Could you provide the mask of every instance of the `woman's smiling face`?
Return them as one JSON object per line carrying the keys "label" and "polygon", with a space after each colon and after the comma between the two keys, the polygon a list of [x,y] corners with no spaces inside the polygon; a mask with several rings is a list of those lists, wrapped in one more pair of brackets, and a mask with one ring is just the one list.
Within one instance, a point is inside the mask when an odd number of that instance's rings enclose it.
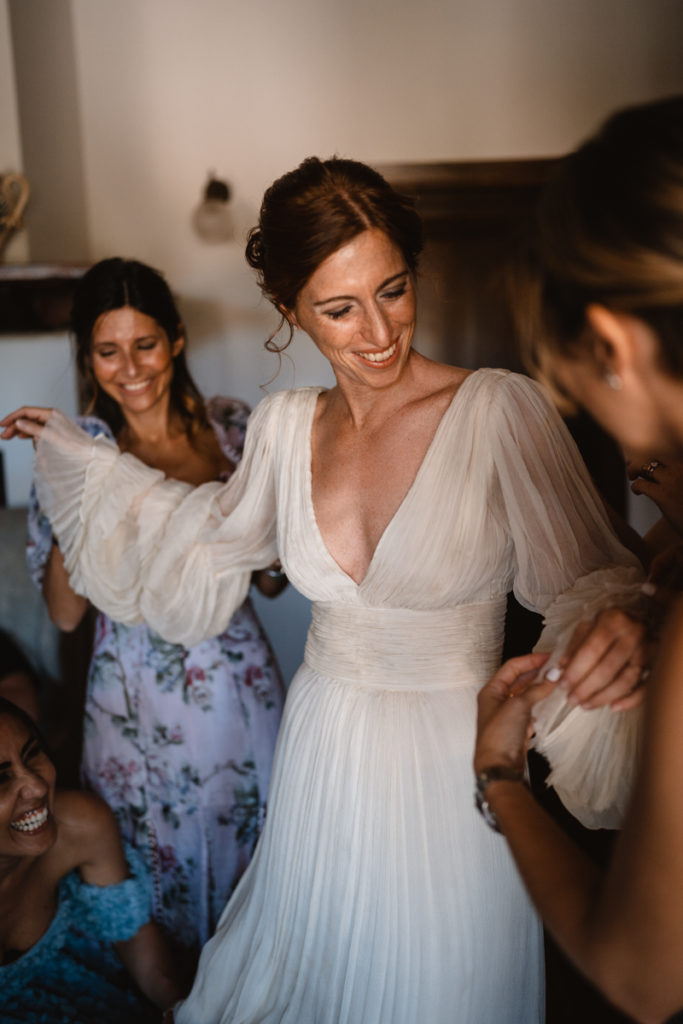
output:
{"label": "woman's smiling face", "polygon": [[55,769],[36,734],[31,732],[21,721],[8,714],[0,714],[0,857],[37,856],[50,848],[56,839],[57,831],[52,811],[55,785]]}
{"label": "woman's smiling face", "polygon": [[97,319],[92,333],[90,357],[93,374],[98,386],[121,406],[122,411],[134,414],[146,412],[162,400],[167,400],[174,371],[173,358],[183,347],[182,335],[171,342],[166,333],[153,318],[127,306],[103,314]]}
{"label": "woman's smiling face", "polygon": [[308,334],[331,364],[338,381],[380,388],[393,384],[399,378],[409,356],[415,327],[416,305],[413,279],[400,250],[384,233],[376,229],[369,229],[356,236],[321,263],[298,295],[294,311],[295,323]]}

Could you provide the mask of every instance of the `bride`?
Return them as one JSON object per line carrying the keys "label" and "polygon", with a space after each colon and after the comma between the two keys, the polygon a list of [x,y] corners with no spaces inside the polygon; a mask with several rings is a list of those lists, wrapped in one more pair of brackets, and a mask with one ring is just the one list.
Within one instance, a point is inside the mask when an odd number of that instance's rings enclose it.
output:
{"label": "bride", "polygon": [[[416,274],[422,227],[413,206],[370,168],[350,160],[311,158],[269,188],[247,248],[248,259],[290,331],[304,330],[330,362],[337,385],[271,394],[251,414],[243,462],[228,484],[189,485],[169,480],[101,439],[93,442],[57,412],[24,407],[4,419],[4,435],[37,437],[38,492],[53,524],[74,587],[120,622],[146,621],[168,639],[189,644],[221,631],[246,594],[250,572],[280,558],[290,581],[315,604],[303,663],[291,684],[279,738],[265,827],[252,862],[204,949],[192,994],[174,1010],[177,1024],[415,1024],[536,1023],[544,1019],[541,930],[502,837],[490,830],[475,809],[470,786],[477,692],[499,663],[507,592],[548,617],[546,647],[566,636],[597,602],[623,605],[642,580],[637,560],[617,542],[564,424],[532,381],[502,370],[469,371],[432,362],[414,351]],[[561,732],[552,732],[557,787],[570,806],[594,823],[615,821],[629,782],[618,751],[633,741],[644,645],[641,626],[613,607],[599,614],[564,670],[567,698]]]}

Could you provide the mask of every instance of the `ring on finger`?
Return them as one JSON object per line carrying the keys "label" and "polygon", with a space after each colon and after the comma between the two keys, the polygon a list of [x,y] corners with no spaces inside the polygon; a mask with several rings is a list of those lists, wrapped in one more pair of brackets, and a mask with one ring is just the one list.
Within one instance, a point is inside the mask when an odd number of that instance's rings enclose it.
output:
{"label": "ring on finger", "polygon": [[641,476],[649,480],[653,480],[654,478],[653,474],[657,468],[661,466],[661,461],[654,459],[647,464],[642,466],[640,472]]}

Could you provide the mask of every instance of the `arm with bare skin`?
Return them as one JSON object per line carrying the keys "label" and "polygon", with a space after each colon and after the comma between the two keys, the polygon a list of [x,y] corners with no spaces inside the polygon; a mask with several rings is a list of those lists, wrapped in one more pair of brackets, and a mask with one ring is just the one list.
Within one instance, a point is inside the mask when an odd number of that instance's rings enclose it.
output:
{"label": "arm with bare skin", "polygon": [[54,543],[45,567],[42,585],[42,591],[51,620],[60,629],[66,632],[71,632],[76,629],[82,620],[88,607],[87,599],[72,589],[61,551]]}
{"label": "arm with bare skin", "polygon": [[[489,784],[486,794],[532,898],[551,933],[580,969],[620,1007],[645,1024],[663,1021],[683,1006],[683,976],[680,965],[683,942],[683,815],[679,813],[683,758],[680,734],[683,721],[683,604],[679,602],[671,617],[661,654],[648,692],[642,762],[625,824],[607,873],[601,874],[547,815],[526,788],[517,783],[500,781]],[[506,663],[480,693],[478,735],[474,760],[475,770],[516,763],[523,757],[534,707],[546,694],[547,685],[527,688],[510,700],[522,673],[534,666],[523,657]]]}
{"label": "arm with bare skin", "polygon": [[[128,867],[114,815],[106,804],[93,794],[76,792],[62,795],[62,814],[66,800],[66,813],[59,829],[65,834],[66,845],[73,849],[79,871],[84,882],[97,886],[110,886],[124,881],[128,876]],[[115,943],[115,948],[128,971],[147,998],[162,1010],[170,1006],[187,993],[178,980],[178,969],[166,940],[158,925],[150,919],[129,939]]]}

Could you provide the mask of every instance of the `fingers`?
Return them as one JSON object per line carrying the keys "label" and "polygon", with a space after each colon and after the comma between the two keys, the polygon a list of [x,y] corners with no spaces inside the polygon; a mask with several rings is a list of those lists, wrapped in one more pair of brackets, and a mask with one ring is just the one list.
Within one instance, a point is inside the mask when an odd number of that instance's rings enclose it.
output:
{"label": "fingers", "polygon": [[615,712],[621,712],[633,709],[644,702],[646,695],[646,689],[643,685],[639,685],[634,689],[630,695],[614,702],[611,706]]}
{"label": "fingers", "polygon": [[515,696],[525,693],[528,689],[537,685],[539,673],[539,669],[535,668],[526,672],[521,673],[508,688],[508,699]]}
{"label": "fingers", "polygon": [[646,479],[652,479],[655,471],[660,468],[664,468],[664,463],[655,457],[639,456],[634,453],[629,453],[626,462],[626,469],[629,480],[634,480],[640,477]]}
{"label": "fingers", "polygon": [[47,420],[54,410],[52,408],[40,407],[30,407],[24,406],[6,415],[0,422],[0,426],[7,426],[19,419],[26,419],[35,421],[44,424]]}
{"label": "fingers", "polygon": [[542,700],[549,696],[556,687],[558,683],[548,680],[545,680],[532,686],[525,690],[521,695],[530,709]]}
{"label": "fingers", "polygon": [[513,688],[517,686],[521,687],[520,693],[526,694],[532,681],[537,677],[539,671],[548,659],[548,655],[544,653],[534,653],[510,659],[501,666],[491,679],[480,691],[478,696],[479,714],[480,724],[489,721],[499,707],[509,701],[513,694]]}
{"label": "fingers", "polygon": [[640,471],[641,463],[637,460],[629,457],[626,462],[626,467],[627,475],[630,480],[633,480],[638,477]]}
{"label": "fingers", "polygon": [[645,660],[645,628],[643,624],[632,619],[619,609],[609,609],[599,615],[586,632],[586,624],[581,624],[576,634],[580,639],[579,644],[573,643],[568,662],[563,665],[562,683],[567,692],[568,703],[585,707],[597,707],[626,696],[633,686]]}
{"label": "fingers", "polygon": [[524,676],[534,677],[543,665],[548,661],[549,654],[536,652],[512,658],[503,663],[486,686],[501,692],[507,697],[510,689]]}
{"label": "fingers", "polygon": [[1,440],[10,440],[14,438],[35,438],[40,436],[42,429],[53,410],[49,408],[35,407],[23,407],[5,416],[0,422],[0,427],[4,428],[0,436]]}
{"label": "fingers", "polygon": [[656,470],[665,468],[663,463],[661,463],[658,459],[653,458],[641,466],[638,472],[639,477],[647,481],[654,481],[654,474]]}
{"label": "fingers", "polygon": [[[636,665],[628,664],[621,672],[617,673],[611,681],[596,693],[583,700],[578,701],[585,710],[590,710],[610,704],[614,709],[622,700],[629,700],[639,689],[644,695],[644,690],[641,684],[642,669]],[[576,699],[570,702],[576,704]],[[640,703],[639,699],[635,703]]]}
{"label": "fingers", "polygon": [[486,713],[486,699],[479,704],[478,733],[474,756],[475,771],[478,771],[490,766],[503,764],[519,767],[523,766],[528,746],[534,731],[534,726],[532,714],[533,706],[551,692],[555,684],[546,681],[529,687],[521,693],[496,702],[490,714]]}
{"label": "fingers", "polygon": [[568,665],[578,650],[579,651],[586,640],[590,635],[595,625],[594,621],[581,622],[577,625],[567,646],[565,654],[560,663],[563,668]]}
{"label": "fingers", "polygon": [[27,419],[22,418],[17,420],[11,425],[5,428],[0,437],[3,440],[11,440],[15,438],[24,439],[32,438],[34,439],[39,436],[43,428],[43,424],[39,424]]}
{"label": "fingers", "polygon": [[653,477],[647,478],[637,476],[631,486],[632,493],[639,495],[646,495],[654,500],[654,495],[657,493],[659,486]]}
{"label": "fingers", "polygon": [[683,504],[683,466],[682,462],[663,463],[655,458],[640,466],[631,486],[632,492],[637,495],[645,495],[655,502],[672,528],[679,533],[683,530],[683,519],[681,515]]}

